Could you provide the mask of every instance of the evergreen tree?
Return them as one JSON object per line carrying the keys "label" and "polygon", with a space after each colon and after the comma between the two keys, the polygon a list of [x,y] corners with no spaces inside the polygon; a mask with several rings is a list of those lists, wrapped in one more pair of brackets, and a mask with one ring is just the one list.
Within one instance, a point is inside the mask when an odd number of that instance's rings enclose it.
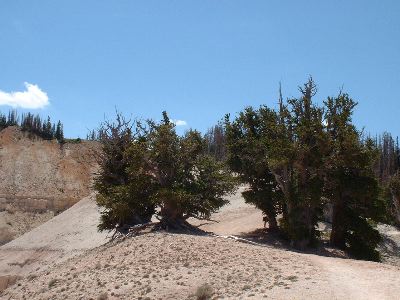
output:
{"label": "evergreen tree", "polygon": [[17,112],[16,110],[12,110],[10,111],[9,112],[7,122],[7,126],[17,126],[18,124],[18,117]]}
{"label": "evergreen tree", "polygon": [[318,239],[317,222],[322,219],[322,210],[329,201],[333,206],[333,228],[331,242],[360,258],[375,260],[380,259],[375,249],[380,239],[379,233],[371,226],[371,220],[382,220],[385,205],[380,198],[380,189],[373,171],[373,163],[377,153],[371,140],[364,140],[351,122],[351,116],[355,104],[345,93],[336,98],[328,98],[323,107],[314,104],[312,99],[316,92],[316,86],[311,77],[300,91],[302,95],[299,99],[289,99],[284,103],[280,92],[279,109],[275,110],[263,106],[256,110],[247,107],[232,123],[227,117],[226,123],[227,151],[227,162],[232,170],[238,173],[242,182],[249,184],[250,188],[244,195],[245,199],[271,215],[270,221],[280,210],[283,214],[278,226],[289,238],[295,247],[303,248],[314,244]]}
{"label": "evergreen tree", "polygon": [[223,124],[219,123],[213,127],[209,129],[205,135],[205,137],[207,144],[207,148],[206,152],[211,155],[214,156],[215,159],[219,161],[224,161],[226,157],[226,151],[225,146],[226,142],[225,131]]}
{"label": "evergreen tree", "polygon": [[63,126],[61,122],[62,121],[58,121],[55,131],[55,134],[54,135],[58,142],[60,143],[64,143],[64,139]]}
{"label": "evergreen tree", "polygon": [[120,113],[117,113],[115,122],[104,122],[100,127],[100,131],[103,132],[100,141],[102,148],[102,154],[98,157],[98,161],[100,169],[98,176],[96,177],[94,186],[98,193],[96,199],[98,205],[104,209],[101,213],[101,218],[99,230],[109,230],[116,229],[122,231],[126,230],[130,226],[149,222],[155,211],[155,207],[150,203],[141,202],[131,196],[128,186],[129,179],[128,172],[128,161],[125,153],[130,145],[133,141],[131,120],[126,120]]}
{"label": "evergreen tree", "polygon": [[[317,239],[316,224],[321,213],[321,198],[323,190],[323,160],[326,150],[326,135],[323,130],[322,120],[323,110],[313,104],[312,99],[316,91],[315,84],[311,78],[301,90],[303,96],[298,99],[289,99],[285,106],[280,96],[280,107],[278,112],[262,106],[258,111],[248,108],[231,124],[227,123],[228,162],[234,171],[239,172],[242,176],[242,180],[251,185],[251,191],[247,193],[247,198],[252,197],[258,207],[264,206],[264,212],[275,227],[274,220],[277,210],[281,210],[283,214],[281,227],[291,240],[293,245],[300,248],[313,244]],[[257,176],[257,180],[250,177]],[[245,178],[242,174],[248,174]]]}
{"label": "evergreen tree", "polygon": [[63,142],[64,141],[61,121],[57,126],[50,121],[50,117],[48,117],[47,122],[42,122],[42,121],[39,115],[34,115],[29,112],[26,114],[22,114],[20,118],[16,110],[12,110],[8,112],[8,117],[0,113],[0,130],[10,126],[20,126],[21,130],[33,134],[28,136],[33,137],[34,135],[39,136],[44,139],[51,140],[56,138],[56,134],[60,137],[56,140]]}
{"label": "evergreen tree", "polygon": [[[225,126],[226,130],[227,163],[232,171],[238,174],[241,181],[249,185],[250,189],[242,193],[246,202],[254,205],[261,210],[268,221],[270,230],[276,230],[278,226],[276,218],[278,213],[282,211],[282,194],[279,190],[273,174],[270,169],[267,158],[268,154],[262,123],[267,121],[267,109],[265,109],[263,114],[264,118],[256,111],[249,107],[244,110],[233,122],[229,122],[229,116],[226,116]],[[277,116],[270,111],[270,115],[274,121]]]}
{"label": "evergreen tree", "polygon": [[400,226],[400,171],[399,171],[391,178],[390,185],[390,190],[392,198],[392,205],[394,220],[396,224],[396,225]]}
{"label": "evergreen tree", "polygon": [[0,115],[0,131],[5,128],[7,127],[7,119],[5,115],[1,114]]}
{"label": "evergreen tree", "polygon": [[96,132],[95,130],[91,130],[87,135],[86,139],[89,140],[94,141],[98,139],[97,136]]}
{"label": "evergreen tree", "polygon": [[379,186],[373,171],[373,164],[376,153],[370,139],[362,143],[360,135],[352,123],[351,117],[356,103],[346,94],[341,94],[335,98],[328,98],[325,104],[327,109],[326,114],[327,129],[330,139],[330,153],[326,161],[326,178],[325,187],[326,195],[333,207],[332,223],[331,244],[342,249],[346,249],[358,258],[373,260],[379,260],[379,254],[375,249],[380,239],[379,233],[370,225],[369,218],[377,220],[384,211],[384,206],[379,197]]}
{"label": "evergreen tree", "polygon": [[[102,214],[100,229],[113,229],[121,224],[124,220],[134,216],[147,216],[140,221],[149,221],[154,213],[160,220],[159,227],[172,230],[193,229],[186,221],[189,217],[202,218],[209,218],[210,215],[227,202],[222,196],[227,192],[231,192],[234,186],[232,178],[222,165],[209,156],[204,154],[205,142],[200,133],[195,131],[188,131],[182,138],[175,133],[175,126],[164,111],[163,120],[160,124],[150,120],[143,124],[137,121],[133,132],[129,129],[125,137],[128,142],[116,145],[115,150],[119,155],[105,153],[105,162],[118,156],[116,164],[123,167],[114,171],[115,177],[122,180],[114,181],[108,180],[103,167],[99,178],[97,179],[96,188],[99,192],[98,204],[105,208]],[[117,189],[116,196],[108,192]]]}
{"label": "evergreen tree", "polygon": [[41,136],[42,132],[43,132],[42,127],[42,121],[39,115],[36,115],[34,118],[33,123],[32,132],[39,136]]}
{"label": "evergreen tree", "polygon": [[[270,162],[272,169],[285,197],[287,213],[287,218],[283,220],[283,226],[294,246],[301,248],[315,244],[319,234],[316,228],[317,222],[321,218],[322,208],[321,198],[323,190],[323,162],[327,149],[327,141],[322,122],[323,114],[323,109],[313,103],[312,98],[316,93],[316,85],[311,77],[301,90],[302,97],[297,99],[288,99],[288,106],[281,105],[279,115],[279,127],[287,127],[272,134],[270,140],[272,148]],[[273,137],[275,133],[279,134],[280,142],[274,143]]]}
{"label": "evergreen tree", "polygon": [[49,116],[48,115],[47,122],[43,124],[43,138],[46,139],[50,140],[54,138],[52,131],[52,124]]}

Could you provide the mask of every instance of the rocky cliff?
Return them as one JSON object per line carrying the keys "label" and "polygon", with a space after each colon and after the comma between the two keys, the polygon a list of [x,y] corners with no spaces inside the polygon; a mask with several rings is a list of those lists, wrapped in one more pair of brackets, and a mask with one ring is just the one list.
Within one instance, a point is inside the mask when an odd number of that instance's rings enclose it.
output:
{"label": "rocky cliff", "polygon": [[66,209],[90,193],[93,175],[96,170],[96,154],[99,148],[98,144],[92,141],[70,142],[60,144],[53,140],[49,141],[30,136],[16,127],[8,127],[0,132],[0,210],[35,212],[51,211],[58,212]]}

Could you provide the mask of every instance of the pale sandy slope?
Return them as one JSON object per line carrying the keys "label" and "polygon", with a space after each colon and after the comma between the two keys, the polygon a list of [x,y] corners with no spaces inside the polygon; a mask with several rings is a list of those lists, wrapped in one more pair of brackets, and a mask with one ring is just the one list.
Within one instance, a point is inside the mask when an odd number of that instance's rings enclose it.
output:
{"label": "pale sandy slope", "polygon": [[211,219],[218,222],[199,221],[201,220],[190,219],[190,222],[195,225],[205,224],[200,227],[205,231],[209,231],[221,235],[237,235],[250,232],[263,227],[262,216],[261,211],[245,203],[241,193],[244,189],[242,186],[235,194],[228,197],[230,203],[222,208],[218,213],[213,214]]}
{"label": "pale sandy slope", "polygon": [[[17,240],[11,245],[7,245],[9,255],[17,245],[24,248],[31,244],[37,247],[47,243],[49,249],[64,249],[54,251],[70,255],[68,251],[79,254],[55,265],[49,263],[38,270],[30,268],[27,274],[31,275],[5,291],[2,295],[2,299],[53,299],[96,299],[103,294],[107,294],[109,299],[195,299],[194,294],[198,286],[207,283],[212,286],[215,298],[240,299],[399,299],[400,291],[400,268],[388,265],[354,260],[324,257],[310,254],[303,254],[263,245],[258,246],[220,237],[185,235],[164,233],[149,233],[115,243],[111,243],[83,252],[104,242],[104,235],[99,235],[94,228],[97,221],[93,213],[93,218],[83,218],[71,215],[62,220],[75,220],[75,225],[71,226],[63,222],[55,222],[47,227],[49,231],[58,232],[51,238],[47,237],[46,231],[23,238]],[[261,213],[244,203],[242,198],[238,194],[231,197],[232,203],[213,217],[221,222],[204,226],[208,230],[221,235],[240,234],[262,227]],[[0,247],[2,254],[1,269],[9,261]],[[89,198],[81,205],[96,210]],[[89,228],[90,234],[83,233]],[[59,257],[52,261],[61,261]]]}
{"label": "pale sandy slope", "polygon": [[12,275],[25,276],[45,269],[53,263],[62,261],[72,256],[79,254],[88,249],[91,249],[107,242],[106,234],[97,232],[99,213],[92,195],[83,199],[72,207],[52,219],[20,237],[0,247],[0,276]]}

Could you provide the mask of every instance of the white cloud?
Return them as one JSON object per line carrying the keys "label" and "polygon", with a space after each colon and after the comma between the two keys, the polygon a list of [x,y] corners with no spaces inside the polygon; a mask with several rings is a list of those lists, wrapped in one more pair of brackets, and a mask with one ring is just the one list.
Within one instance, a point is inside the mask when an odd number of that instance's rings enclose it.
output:
{"label": "white cloud", "polygon": [[27,90],[20,92],[14,92],[8,93],[0,90],[0,105],[4,105],[11,106],[15,108],[19,107],[24,108],[32,109],[43,108],[49,104],[49,100],[47,94],[40,89],[37,85],[25,82],[24,84]]}
{"label": "white cloud", "polygon": [[187,126],[187,122],[183,120],[172,120],[173,123],[177,126]]}

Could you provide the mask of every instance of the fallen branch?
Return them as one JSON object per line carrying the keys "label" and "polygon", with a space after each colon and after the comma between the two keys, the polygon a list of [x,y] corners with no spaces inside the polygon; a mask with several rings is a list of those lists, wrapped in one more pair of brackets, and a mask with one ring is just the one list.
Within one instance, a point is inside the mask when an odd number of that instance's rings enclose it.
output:
{"label": "fallen branch", "polygon": [[132,226],[128,228],[120,229],[115,229],[115,230],[111,238],[111,240],[113,240],[117,238],[124,238],[133,236],[137,234],[142,230],[159,223],[155,222],[147,222],[149,223],[140,224]]}
{"label": "fallen branch", "polygon": [[270,247],[270,246],[263,244],[252,241],[242,238],[232,235],[219,235],[213,234],[211,235],[218,238],[231,239],[240,242],[249,244],[264,247]]}

